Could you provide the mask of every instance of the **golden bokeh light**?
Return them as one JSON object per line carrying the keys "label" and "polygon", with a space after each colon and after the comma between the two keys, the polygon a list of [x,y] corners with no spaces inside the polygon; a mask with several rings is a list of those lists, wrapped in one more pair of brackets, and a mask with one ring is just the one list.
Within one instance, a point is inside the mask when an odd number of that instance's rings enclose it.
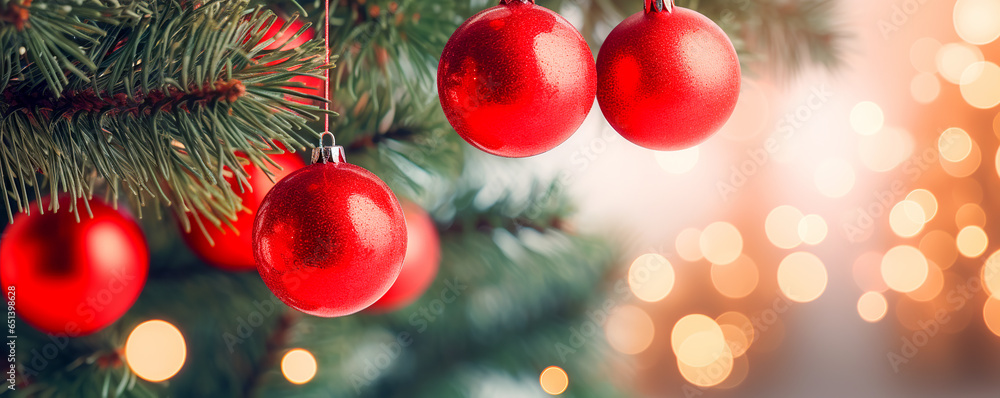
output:
{"label": "golden bokeh light", "polygon": [[1000,150],[999,148],[995,157],[995,168],[997,172],[998,176],[1000,176]]}
{"label": "golden bokeh light", "polygon": [[712,318],[699,314],[690,314],[677,321],[671,333],[671,346],[679,362],[695,368],[705,367],[710,365],[723,356],[723,352],[730,352],[721,328]]}
{"label": "golden bokeh light", "polygon": [[924,74],[933,74],[937,73],[936,54],[942,46],[938,40],[928,37],[924,37],[914,41],[911,46],[909,55],[911,64],[915,69]]}
{"label": "golden bokeh light", "polygon": [[790,205],[781,205],[772,210],[765,219],[765,232],[770,242],[776,246],[783,249],[791,249],[796,247],[803,242],[798,232],[798,226],[804,216],[802,212]]}
{"label": "golden bokeh light", "polygon": [[959,228],[972,225],[973,226],[985,227],[986,221],[986,216],[985,212],[979,204],[975,203],[966,203],[959,208],[956,212],[955,218],[956,226]]}
{"label": "golden bokeh light", "polygon": [[865,291],[885,292],[888,288],[881,275],[881,266],[882,254],[874,251],[862,253],[855,261],[852,268],[852,275],[858,287]]}
{"label": "golden bokeh light", "polygon": [[[961,80],[960,91],[963,98],[968,104],[976,108],[983,109],[988,109],[996,107],[1000,102],[1000,90],[996,89],[1000,86],[1000,67],[994,63],[990,62],[981,62],[968,66],[962,75]],[[994,15],[994,19],[1000,21],[1000,17]]]}
{"label": "golden bokeh light", "polygon": [[972,142],[971,138],[967,132],[960,128],[953,127],[947,129],[939,136],[938,143],[938,148],[941,158],[950,162],[959,162],[963,160],[970,154],[972,146]]}
{"label": "golden bokeh light", "polygon": [[[754,342],[755,334],[755,328],[750,319],[745,315],[739,312],[734,311],[730,311],[720,315],[716,318],[716,322],[722,327],[728,326],[736,328],[743,336],[739,341],[747,343],[742,347],[735,347],[727,336],[727,341],[730,341],[730,347],[734,356],[739,357],[743,355]],[[725,336],[726,334],[726,329],[723,329]]]}
{"label": "golden bokeh light", "polygon": [[981,274],[984,286],[991,296],[1000,299],[1000,250],[998,250],[989,257],[983,267]]}
{"label": "golden bokeh light", "polygon": [[931,261],[928,261],[928,275],[924,282],[916,289],[906,294],[914,300],[924,302],[930,301],[938,297],[942,290],[945,282],[942,270],[935,264]]}
{"label": "golden bokeh light", "polygon": [[655,326],[649,315],[640,308],[629,305],[625,305],[614,308],[604,326],[606,339],[611,347],[622,354],[634,355],[645,351],[652,342],[655,336]]}
{"label": "golden bokeh light", "polygon": [[927,104],[932,102],[940,96],[941,85],[936,75],[932,73],[920,73],[915,75],[910,84],[910,92],[913,99],[917,102],[923,104]]}
{"label": "golden bokeh light", "polygon": [[886,127],[872,135],[860,137],[858,154],[865,167],[875,172],[886,172],[892,170],[911,156],[914,148],[914,142],[910,133],[902,128]]}
{"label": "golden bokeh light", "polygon": [[714,264],[728,264],[736,260],[742,252],[743,246],[743,239],[738,229],[730,223],[724,222],[716,222],[707,226],[702,232],[699,239],[699,246],[703,255],[706,259]]}
{"label": "golden bokeh light", "polygon": [[926,258],[938,265],[942,269],[946,269],[950,268],[957,258],[958,254],[955,238],[947,232],[940,230],[935,230],[929,232],[922,237],[918,246],[919,250],[924,254]]}
{"label": "golden bokeh light", "polygon": [[922,285],[927,278],[929,271],[929,267],[926,257],[916,248],[905,244],[891,248],[883,257],[881,263],[881,275],[886,284],[891,289],[903,293],[914,291]]}
{"label": "golden bokeh light", "polygon": [[937,212],[938,208],[938,203],[936,198],[933,193],[925,189],[915,189],[905,196],[905,199],[916,203],[920,206],[924,213],[923,220],[924,223],[928,222],[933,219]]}
{"label": "golden bokeh light", "polygon": [[166,380],[174,376],[184,365],[186,358],[186,343],[181,333],[174,325],[162,320],[151,320],[142,323],[135,327],[128,337],[124,349],[126,362],[135,375],[147,381],[158,382]]}
{"label": "golden bokeh light", "polygon": [[861,318],[867,322],[874,323],[883,319],[887,312],[888,304],[884,296],[880,292],[870,291],[863,294],[859,299],[857,305],[857,310]]}
{"label": "golden bokeh light", "polygon": [[712,264],[710,273],[712,282],[718,292],[724,296],[731,298],[742,298],[752,293],[757,286],[759,281],[759,274],[758,269],[754,261],[743,253],[737,259],[729,264]]}
{"label": "golden bokeh light", "polygon": [[547,393],[551,395],[560,395],[568,389],[569,381],[568,374],[561,368],[557,366],[549,366],[541,372],[539,379],[541,388]]}
{"label": "golden bokeh light", "polygon": [[826,268],[819,258],[809,252],[795,252],[785,257],[778,266],[777,275],[779,288],[786,297],[793,301],[804,303],[813,301],[822,295],[826,288],[828,280]]}
{"label": "golden bokeh light", "polygon": [[669,261],[660,254],[652,253],[647,253],[636,258],[629,268],[628,279],[629,286],[632,292],[638,299],[648,302],[656,302],[661,300],[669,294],[675,284],[675,272]]}
{"label": "golden bokeh light", "polygon": [[989,297],[984,306],[983,315],[985,323],[991,332],[1000,337],[1000,299],[993,297]]}
{"label": "golden bokeh light", "polygon": [[839,198],[845,196],[854,187],[856,178],[854,170],[851,164],[845,160],[840,158],[831,158],[821,162],[814,174],[814,184],[822,195],[832,198]]}
{"label": "golden bokeh light", "polygon": [[968,258],[974,258],[980,256],[986,249],[988,245],[988,237],[982,228],[977,226],[967,226],[960,230],[956,238],[956,245],[959,253]]}
{"label": "golden bokeh light", "polygon": [[826,221],[820,216],[816,214],[811,214],[803,217],[798,226],[798,233],[803,243],[810,245],[816,245],[820,243],[826,238],[828,231],[828,227]]}
{"label": "golden bokeh light", "polygon": [[889,219],[890,227],[895,234],[901,237],[910,237],[914,236],[921,231],[925,223],[924,216],[924,210],[918,203],[908,200],[903,200],[894,205],[890,212]]}
{"label": "golden bokeh light", "polygon": [[990,43],[1000,37],[1000,0],[957,0],[953,10],[953,23],[956,33],[966,42],[977,45],[982,45]]}
{"label": "golden bokeh light", "polygon": [[977,170],[981,163],[982,155],[978,144],[973,140],[971,143],[971,148],[968,156],[966,156],[961,162],[952,162],[948,161],[943,158],[939,158],[939,160],[943,170],[948,174],[954,177],[961,178],[969,176]]}
{"label": "golden bokeh light", "polygon": [[936,55],[936,62],[939,73],[948,81],[954,84],[959,84],[963,74],[970,65],[983,61],[983,55],[978,47],[964,43],[949,43],[941,46]]}
{"label": "golden bokeh light", "polygon": [[298,348],[289,351],[284,355],[281,361],[281,369],[282,373],[287,380],[294,384],[303,384],[309,382],[316,375],[318,368],[316,360],[312,353],[304,349]]}
{"label": "golden bokeh light", "polygon": [[654,156],[656,161],[663,170],[672,174],[684,174],[694,169],[699,159],[699,147],[695,146],[686,149],[674,151],[655,151]]}
{"label": "golden bokeh light", "polygon": [[718,385],[727,379],[732,372],[734,364],[734,358],[728,346],[724,346],[723,352],[717,358],[707,365],[701,366],[693,366],[679,360],[678,358],[678,368],[680,373],[687,381],[696,386],[701,387],[712,387]]}
{"label": "golden bokeh light", "polygon": [[861,135],[871,135],[876,133],[883,127],[884,121],[884,115],[882,110],[877,103],[869,101],[863,101],[856,104],[852,109],[850,113],[850,123],[854,131]]}
{"label": "golden bokeh light", "polygon": [[694,228],[688,228],[681,231],[677,236],[675,242],[675,247],[678,255],[683,259],[690,262],[698,261],[703,258],[703,255],[700,248],[700,243],[701,230]]}

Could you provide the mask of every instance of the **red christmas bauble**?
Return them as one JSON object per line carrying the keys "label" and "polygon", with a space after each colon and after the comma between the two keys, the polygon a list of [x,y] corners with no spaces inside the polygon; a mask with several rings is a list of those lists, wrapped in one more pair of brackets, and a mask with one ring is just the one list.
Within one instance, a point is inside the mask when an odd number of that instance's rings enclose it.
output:
{"label": "red christmas bauble", "polygon": [[694,11],[674,6],[658,11],[648,5],[651,0],[647,0],[647,11],[630,16],[612,30],[600,49],[597,62],[598,80],[598,102],[606,119],[623,137],[640,146],[656,150],[679,150],[701,143],[721,128],[733,112],[739,95],[741,76],[739,61],[732,43],[719,26],[706,17]]}
{"label": "red christmas bauble", "polygon": [[[78,202],[80,222],[68,208],[70,198],[61,198],[61,209],[57,212],[17,214],[0,241],[0,276],[6,298],[14,297],[16,312],[27,322],[45,333],[72,336],[86,335],[98,331],[119,319],[133,304],[142,290],[148,273],[149,253],[143,233],[135,222],[118,211],[96,200],[89,203],[93,218],[89,218],[82,200]],[[45,198],[42,204],[46,206],[50,200]]]}
{"label": "red christmas bauble", "polygon": [[[242,205],[250,212],[240,212],[232,223],[232,229],[224,224],[220,229],[210,224],[205,225],[210,241],[205,236],[201,229],[193,224],[190,231],[182,234],[189,247],[205,261],[222,269],[232,271],[246,271],[256,269],[252,246],[252,232],[254,216],[264,197],[275,184],[262,169],[252,164],[243,166],[248,175],[249,189],[244,186],[241,193],[236,177],[227,177],[226,180],[242,201]],[[280,170],[265,161],[265,165],[274,174],[273,181],[279,181],[292,172],[306,166],[297,154],[283,153],[268,156],[280,166]]]}
{"label": "red christmas bauble", "polygon": [[440,59],[438,74],[439,99],[449,122],[466,141],[485,152],[504,157],[526,157],[546,152],[566,140],[580,126],[593,105],[596,87],[596,73],[592,53],[579,32],[565,19],[552,11],[534,4],[534,0],[502,0],[500,5],[485,10],[468,19],[456,30],[447,43]]}
{"label": "red christmas bauble", "polygon": [[[274,38],[273,42],[262,49],[265,50],[280,50],[284,51],[291,50],[303,45],[316,37],[314,29],[308,29],[293,39],[291,38],[301,30],[305,23],[298,19],[292,22],[282,35],[279,34],[286,21],[276,16],[276,20],[264,34],[259,44],[269,39]],[[322,94],[321,90],[324,83],[323,79],[313,76],[294,76],[287,81],[292,82],[302,82],[306,88],[294,87],[287,88],[304,94],[319,96]],[[312,101],[296,97],[288,96],[289,100],[305,104],[312,104]]]}
{"label": "red christmas bauble", "polygon": [[312,164],[292,173],[276,184],[266,196],[259,207],[253,230],[253,249],[259,273],[270,290],[286,304],[305,313],[325,317],[349,315],[370,306],[388,290],[400,272],[406,249],[406,228],[401,208],[393,193],[380,179],[365,169],[344,162]]}
{"label": "red christmas bauble", "polygon": [[438,271],[441,253],[438,232],[431,218],[423,208],[411,202],[402,201],[402,210],[406,221],[407,243],[402,269],[398,277],[391,287],[380,299],[370,306],[369,310],[380,312],[394,311],[410,305],[424,293],[434,280]]}

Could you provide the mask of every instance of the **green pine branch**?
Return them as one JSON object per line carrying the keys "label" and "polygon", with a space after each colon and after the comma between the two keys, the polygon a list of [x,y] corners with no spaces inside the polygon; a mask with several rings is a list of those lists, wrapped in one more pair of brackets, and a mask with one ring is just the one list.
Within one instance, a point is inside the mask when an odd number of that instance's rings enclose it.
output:
{"label": "green pine branch", "polygon": [[[141,6],[94,8],[99,17],[66,24],[64,36],[48,36],[42,28],[60,21],[48,10],[59,4],[32,2],[22,30],[8,19],[0,19],[0,58],[17,62],[4,86],[0,108],[0,184],[19,211],[28,211],[29,188],[36,194],[66,192],[75,197],[90,196],[103,187],[113,202],[124,192],[140,208],[150,202],[167,203],[187,222],[184,212],[201,212],[211,224],[221,225],[242,209],[238,198],[224,178],[232,174],[240,186],[247,184],[241,164],[248,162],[262,166],[278,141],[300,148],[316,134],[306,123],[320,118],[321,109],[292,101],[293,97],[321,100],[289,89],[302,84],[287,81],[297,75],[321,76],[324,66],[321,41],[313,41],[289,51],[262,51],[272,40],[258,43],[275,19],[268,10],[248,8],[248,0],[219,0],[200,3],[157,2]],[[54,58],[68,60],[59,64],[33,61],[39,47],[30,43],[40,40],[67,52]],[[80,21],[90,15],[81,9]],[[6,200],[8,216],[13,209]],[[23,55],[20,44],[28,43]]]}

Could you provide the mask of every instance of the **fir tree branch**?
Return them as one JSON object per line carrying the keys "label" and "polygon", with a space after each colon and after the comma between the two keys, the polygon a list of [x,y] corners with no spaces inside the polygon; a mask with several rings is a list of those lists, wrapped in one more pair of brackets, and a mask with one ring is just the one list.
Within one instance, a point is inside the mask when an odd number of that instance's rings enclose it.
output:
{"label": "fir tree branch", "polygon": [[[74,197],[91,196],[100,185],[106,185],[109,199],[115,202],[123,191],[139,208],[151,201],[171,205],[189,229],[186,212],[195,210],[216,226],[226,223],[242,208],[238,198],[224,178],[231,174],[241,190],[247,179],[241,165],[248,161],[260,167],[275,150],[275,142],[283,142],[293,149],[306,143],[302,134],[312,137],[316,134],[305,122],[319,119],[322,110],[290,100],[295,97],[323,100],[291,90],[296,84],[287,81],[295,75],[321,76],[324,67],[321,41],[313,41],[289,51],[263,51],[273,41],[261,39],[275,19],[269,11],[248,9],[248,0],[217,0],[183,6],[172,2],[156,3],[135,23],[90,21],[85,25],[102,34],[83,48],[88,60],[70,65],[94,64],[93,72],[59,71],[60,85],[50,85],[49,70],[30,62],[22,66],[0,94],[6,101],[0,105],[0,185],[14,201],[18,211],[27,211],[28,189],[69,192]],[[39,26],[33,13],[28,26]],[[36,39],[28,27],[22,35]],[[53,41],[65,47],[68,38]],[[244,160],[234,155],[237,151],[247,155]],[[34,1],[32,10],[45,4]]]}

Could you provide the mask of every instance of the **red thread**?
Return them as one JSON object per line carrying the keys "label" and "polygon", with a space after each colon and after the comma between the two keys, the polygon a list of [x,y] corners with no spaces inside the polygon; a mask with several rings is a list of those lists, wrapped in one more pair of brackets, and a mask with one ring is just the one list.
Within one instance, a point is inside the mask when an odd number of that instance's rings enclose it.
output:
{"label": "red thread", "polygon": [[330,39],[329,26],[330,0],[324,0],[324,25],[325,59],[325,63],[327,67],[324,71],[324,82],[323,95],[326,101],[324,104],[324,110],[327,111],[324,115],[324,131],[330,131],[329,113],[331,97],[330,92],[330,71],[328,67],[330,60]]}

